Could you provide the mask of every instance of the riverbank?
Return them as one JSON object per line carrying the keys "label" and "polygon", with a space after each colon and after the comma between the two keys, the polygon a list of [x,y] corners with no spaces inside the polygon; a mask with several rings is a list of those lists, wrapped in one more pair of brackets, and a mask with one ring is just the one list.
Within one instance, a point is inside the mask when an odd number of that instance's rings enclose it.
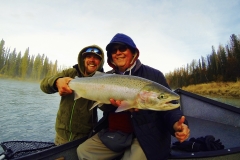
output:
{"label": "riverbank", "polygon": [[9,76],[0,74],[0,79],[11,80],[19,81],[30,82],[35,83],[39,83],[42,81],[40,80],[36,80],[29,78],[25,79],[17,77],[18,78],[14,77],[16,78],[13,78]]}
{"label": "riverbank", "polygon": [[207,95],[214,96],[229,97],[240,98],[240,81],[236,82],[215,82],[203,84],[191,85],[186,87],[182,87],[182,89],[193,93],[205,96]]}

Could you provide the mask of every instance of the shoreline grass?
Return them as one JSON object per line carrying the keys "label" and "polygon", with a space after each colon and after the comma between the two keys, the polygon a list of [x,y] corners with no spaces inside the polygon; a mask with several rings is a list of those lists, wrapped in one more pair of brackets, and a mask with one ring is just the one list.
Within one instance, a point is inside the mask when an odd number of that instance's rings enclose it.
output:
{"label": "shoreline grass", "polygon": [[208,95],[213,96],[230,97],[236,98],[240,98],[240,81],[236,82],[215,82],[200,84],[194,85],[190,85],[186,87],[182,87],[182,89],[193,93],[205,96]]}

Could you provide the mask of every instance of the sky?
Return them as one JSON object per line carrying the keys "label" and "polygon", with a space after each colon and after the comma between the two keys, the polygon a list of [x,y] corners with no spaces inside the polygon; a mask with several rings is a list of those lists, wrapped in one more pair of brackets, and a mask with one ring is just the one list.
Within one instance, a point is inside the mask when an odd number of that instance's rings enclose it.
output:
{"label": "sky", "polygon": [[[13,51],[15,48],[18,54],[21,50],[22,55],[29,48],[29,55],[45,54],[53,63],[57,60],[59,66],[70,67],[77,63],[77,57],[79,52],[83,47],[94,44],[98,45],[106,52],[105,48],[116,33],[124,33],[132,38],[140,52],[139,58],[142,63],[157,69],[165,74],[173,71],[178,68],[183,67],[195,60],[197,60],[210,54],[213,46],[217,49],[220,44],[224,46],[229,44],[231,34],[240,35],[240,0],[100,0],[7,0],[0,0],[0,38],[5,41],[5,47]],[[108,65],[105,58],[104,70],[107,71],[111,69]]]}

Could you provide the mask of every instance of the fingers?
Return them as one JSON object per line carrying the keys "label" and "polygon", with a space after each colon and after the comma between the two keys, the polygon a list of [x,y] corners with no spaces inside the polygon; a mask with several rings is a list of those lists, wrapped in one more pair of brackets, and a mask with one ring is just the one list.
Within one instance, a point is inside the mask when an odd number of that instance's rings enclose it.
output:
{"label": "fingers", "polygon": [[59,95],[62,96],[67,95],[72,93],[72,91],[68,85],[68,83],[73,79],[69,77],[65,77],[63,78],[59,78],[56,82],[56,86],[58,89]]}
{"label": "fingers", "polygon": [[182,142],[189,138],[190,134],[190,130],[187,125],[183,124],[182,125],[182,131],[179,131],[175,132],[175,137],[181,142]]}
{"label": "fingers", "polygon": [[115,106],[116,104],[116,103],[114,99],[110,99],[110,103]]}
{"label": "fingers", "polygon": [[131,112],[136,112],[140,110],[137,108],[132,108],[128,110]]}
{"label": "fingers", "polygon": [[181,142],[182,142],[189,138],[190,134],[190,131],[187,125],[183,123],[185,122],[185,116],[182,116],[174,125],[173,127],[176,132],[175,133],[175,137]]}
{"label": "fingers", "polygon": [[181,125],[183,124],[185,120],[185,116],[183,116],[179,119],[178,124]]}
{"label": "fingers", "polygon": [[177,131],[182,131],[183,130],[182,125],[183,125],[185,120],[185,116],[183,116],[178,120],[180,121],[177,121],[174,125],[174,130]]}
{"label": "fingers", "polygon": [[68,87],[62,87],[59,91],[59,95],[62,96],[67,95],[72,93],[72,90]]}
{"label": "fingers", "polygon": [[110,103],[116,107],[119,107],[121,105],[121,101],[119,100],[110,99]]}

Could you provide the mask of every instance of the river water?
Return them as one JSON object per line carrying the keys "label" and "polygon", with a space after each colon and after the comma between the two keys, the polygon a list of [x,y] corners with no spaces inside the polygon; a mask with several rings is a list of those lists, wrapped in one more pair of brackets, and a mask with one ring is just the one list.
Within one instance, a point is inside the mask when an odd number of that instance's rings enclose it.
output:
{"label": "river water", "polygon": [[[41,91],[39,83],[33,83],[29,82],[19,81],[4,79],[0,79],[0,142],[17,140],[36,141],[53,142],[55,134],[54,126],[55,124],[55,120],[60,100],[60,97],[58,93],[52,94],[46,94]],[[232,105],[240,105],[240,100],[237,98],[226,102],[231,104],[231,101],[234,103]],[[100,117],[102,116],[102,112],[98,112]]]}
{"label": "river water", "polygon": [[[35,83],[3,79],[0,79],[0,142],[17,140],[53,142],[55,135],[55,131],[54,129],[56,116],[60,101],[60,97],[58,93],[52,94],[47,94],[41,91],[39,83]],[[98,112],[100,117],[102,116],[102,112]]]}

